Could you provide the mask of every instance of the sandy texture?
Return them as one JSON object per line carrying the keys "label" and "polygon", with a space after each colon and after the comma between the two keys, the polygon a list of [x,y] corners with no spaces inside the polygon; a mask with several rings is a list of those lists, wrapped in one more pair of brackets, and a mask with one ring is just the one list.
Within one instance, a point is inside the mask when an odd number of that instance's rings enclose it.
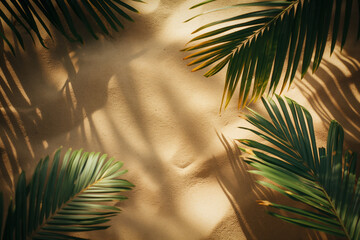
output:
{"label": "sandy texture", "polygon": [[[255,184],[254,177],[248,174],[231,139],[252,137],[246,132],[236,128],[247,125],[239,116],[235,101],[220,116],[219,109],[223,86],[224,72],[209,79],[202,77],[202,72],[191,73],[182,58],[187,55],[179,51],[191,37],[190,33],[198,26],[217,14],[184,25],[183,21],[204,8],[191,12],[186,9],[196,1],[152,0],[146,5],[137,5],[142,13],[135,17],[135,23],[126,23],[126,30],[114,34],[114,38],[102,38],[98,41],[88,38],[84,46],[66,43],[61,36],[55,36],[55,41],[47,40],[49,50],[27,43],[25,52],[19,50],[16,58],[7,51],[0,56],[0,96],[1,114],[0,143],[2,158],[0,169],[3,192],[13,195],[14,181],[22,168],[29,176],[39,159],[47,154],[51,154],[60,146],[104,152],[124,162],[129,172],[126,177],[137,186],[134,191],[127,193],[129,200],[119,205],[124,211],[112,220],[112,227],[105,231],[82,234],[93,239],[158,239],[260,239],[310,239],[325,238],[325,234],[318,234],[280,221],[267,215],[262,207],[256,205],[256,199],[267,199],[284,202],[278,195]],[[347,145],[354,150],[360,150],[360,113],[359,74],[360,46],[354,41],[356,32],[353,28],[346,48],[340,53],[338,48],[330,59],[327,51],[320,69],[313,75],[309,74],[301,81],[296,78],[295,83],[285,95],[293,98],[308,109],[313,115],[320,146],[325,144],[329,120],[335,118],[345,126]],[[263,113],[262,105],[257,102],[250,107]]]}

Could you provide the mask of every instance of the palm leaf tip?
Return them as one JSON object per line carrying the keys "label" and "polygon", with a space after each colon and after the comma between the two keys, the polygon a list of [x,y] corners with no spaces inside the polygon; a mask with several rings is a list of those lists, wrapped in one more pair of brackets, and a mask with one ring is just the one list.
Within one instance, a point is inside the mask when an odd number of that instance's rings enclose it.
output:
{"label": "palm leaf tip", "polygon": [[[75,238],[66,234],[69,232],[90,231],[104,229],[110,227],[102,224],[107,222],[121,210],[117,207],[109,205],[108,202],[117,202],[127,199],[121,192],[131,190],[134,185],[124,179],[119,178],[127,171],[119,171],[123,164],[113,159],[107,159],[107,156],[99,153],[90,153],[79,150],[74,151],[68,150],[61,161],[60,156],[60,148],[55,154],[51,164],[48,157],[40,161],[36,168],[28,187],[26,187],[25,174],[21,174],[16,189],[14,211],[9,211],[3,234],[3,239],[11,239],[14,237],[21,239],[29,238],[36,239],[83,239],[81,238]],[[28,194],[26,194],[26,188],[30,189]]]}
{"label": "palm leaf tip", "polygon": [[257,202],[259,205],[266,206],[270,206],[273,204],[271,202],[264,200],[257,200]]}
{"label": "palm leaf tip", "polygon": [[286,216],[282,213],[268,212],[272,215],[285,221],[305,227],[344,237],[348,239],[358,239],[360,235],[359,231],[360,223],[359,219],[360,205],[360,181],[356,174],[356,154],[350,151],[343,151],[344,131],[340,124],[334,120],[330,123],[326,148],[317,148],[311,115],[306,109],[291,99],[277,96],[278,103],[270,99],[263,102],[270,119],[270,121],[253,111],[246,119],[259,130],[259,131],[249,129],[269,144],[266,144],[251,140],[239,142],[253,149],[255,154],[247,158],[246,162],[256,169],[251,171],[268,179],[277,185],[266,182],[258,182],[264,186],[268,187],[294,200],[307,205],[306,209],[271,203],[265,200],[258,201],[259,204],[281,210],[286,213],[291,213],[291,217]]}
{"label": "palm leaf tip", "polygon": [[189,9],[195,9],[196,8],[215,1],[217,0],[207,0],[205,1],[204,1],[190,7]]}
{"label": "palm leaf tip", "polygon": [[[227,15],[222,19],[208,23],[196,29],[193,34],[202,31],[206,31],[188,41],[194,44],[183,51],[195,51],[190,56],[194,58],[199,67],[192,69],[196,71],[205,68],[211,69],[204,75],[209,76],[219,73],[219,68],[228,65],[225,80],[224,97],[221,101],[225,101],[224,109],[233,96],[236,88],[240,89],[238,108],[243,107],[256,100],[264,94],[273,94],[279,87],[282,92],[287,85],[291,85],[296,75],[298,66],[302,64],[301,71],[301,78],[305,76],[312,62],[312,72],[316,71],[320,65],[327,43],[328,35],[332,34],[331,53],[334,49],[338,35],[342,35],[341,46],[345,43],[350,21],[352,1],[346,0],[345,9],[345,14],[341,14],[343,6],[340,0],[296,0],[292,1],[270,1],[239,3],[204,12],[188,20],[216,11],[225,11],[229,9],[238,9],[248,6],[260,7],[263,9],[239,14]],[[343,22],[343,32],[339,31],[340,22]],[[201,3],[209,3],[213,1],[205,1]],[[335,8],[335,15],[331,14]],[[331,32],[330,27],[334,28]]]}

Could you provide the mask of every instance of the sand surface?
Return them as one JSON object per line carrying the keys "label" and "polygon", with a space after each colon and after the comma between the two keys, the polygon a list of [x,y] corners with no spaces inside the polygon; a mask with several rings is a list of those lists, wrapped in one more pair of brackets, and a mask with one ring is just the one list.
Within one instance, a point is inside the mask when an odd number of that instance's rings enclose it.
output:
{"label": "sand surface", "polygon": [[[237,126],[250,126],[239,115],[235,101],[219,115],[219,109],[224,81],[224,72],[208,79],[202,76],[203,72],[191,73],[183,59],[187,55],[179,51],[191,37],[190,33],[198,26],[220,15],[216,14],[186,24],[181,22],[206,8],[191,11],[187,9],[197,1],[163,0],[152,0],[146,5],[136,4],[141,13],[135,17],[135,23],[125,23],[126,29],[109,37],[102,37],[97,41],[87,37],[85,45],[67,43],[62,37],[55,34],[55,40],[46,39],[49,49],[45,49],[27,39],[26,51],[18,50],[16,58],[5,48],[0,57],[0,100],[1,110],[0,147],[2,159],[0,163],[1,188],[7,195],[13,194],[15,180],[21,170],[25,170],[29,179],[38,160],[48,154],[52,154],[59,147],[100,151],[108,154],[125,163],[124,168],[129,170],[125,177],[137,186],[132,192],[126,193],[130,200],[118,204],[124,211],[111,221],[112,227],[106,230],[80,235],[97,239],[155,240],[164,239],[178,240],[215,239],[326,239],[325,235],[312,232],[286,223],[267,215],[263,207],[257,206],[256,199],[285,200],[272,192],[257,185],[254,178],[247,173],[232,139],[254,137]],[[350,32],[349,41],[341,53],[338,46],[331,59],[327,48],[321,68],[314,74],[308,73],[301,82],[298,77],[285,95],[294,99],[307,108],[313,115],[319,146],[325,145],[329,120],[336,118],[346,129],[346,146],[360,152],[360,86],[359,82],[360,46],[355,42],[356,24]],[[259,102],[249,106],[260,112],[265,112]]]}

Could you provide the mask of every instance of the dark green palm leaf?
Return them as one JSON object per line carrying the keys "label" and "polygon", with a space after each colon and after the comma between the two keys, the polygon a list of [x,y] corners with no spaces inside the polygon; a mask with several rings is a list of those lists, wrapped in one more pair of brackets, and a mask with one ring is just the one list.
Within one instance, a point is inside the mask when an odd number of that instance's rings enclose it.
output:
{"label": "dark green palm leaf", "polygon": [[[62,161],[60,161],[60,149],[56,152],[50,167],[49,157],[39,161],[29,185],[27,187],[24,172],[20,175],[17,185],[14,205],[10,203],[2,238],[3,239],[26,239],[27,237],[33,239],[83,239],[67,235],[67,232],[73,232],[99,230],[108,228],[110,226],[102,224],[109,221],[111,217],[120,212],[120,208],[105,203],[127,199],[119,192],[131,190],[133,185],[127,181],[118,178],[127,171],[119,171],[123,164],[115,161],[112,158],[107,160],[107,155],[100,156],[100,153],[94,153],[82,152],[82,150],[73,151],[73,153],[70,148],[65,155]],[[1,208],[2,210],[2,194],[0,197]],[[1,222],[3,219],[3,211],[1,211]]]}
{"label": "dark green palm leaf", "polygon": [[[341,47],[345,44],[351,16],[352,0],[301,0],[283,1],[268,1],[245,3],[241,3],[216,9],[199,14],[188,20],[217,11],[224,11],[228,9],[237,9],[241,10],[246,7],[261,7],[262,10],[244,13],[209,23],[195,30],[192,34],[205,31],[190,41],[192,45],[182,50],[196,52],[184,58],[186,59],[195,58],[188,65],[199,64],[192,70],[195,71],[211,66],[204,76],[209,77],[217,73],[227,65],[227,70],[224,91],[221,106],[227,106],[237,87],[240,89],[238,106],[243,107],[251,102],[256,100],[265,93],[273,93],[280,85],[282,90],[293,82],[301,57],[302,61],[301,75],[304,76],[313,60],[312,68],[313,72],[318,68],[322,58],[330,29],[331,22],[333,21],[331,47],[331,52],[333,52],[339,33],[340,22],[343,22],[342,26]],[[203,1],[192,8],[216,1]],[[342,8],[345,8],[345,14],[341,17]],[[211,27],[216,28],[209,31],[205,30]],[[336,15],[332,15],[334,9]]]}
{"label": "dark green palm leaf", "polygon": [[[41,32],[41,28],[45,30],[47,35],[52,36],[49,29],[51,25],[61,32],[68,40],[84,42],[74,23],[74,15],[79,19],[94,38],[98,38],[95,32],[95,24],[105,34],[109,35],[109,26],[116,31],[118,31],[118,27],[123,28],[123,25],[120,20],[121,18],[132,21],[132,18],[126,13],[125,9],[132,12],[138,12],[137,10],[123,1],[117,0],[103,0],[99,1],[89,0],[56,0],[52,1],[46,0],[5,0],[0,2],[0,22],[2,22],[11,29],[20,45],[24,48],[24,43],[20,28],[24,29],[31,37],[34,33],[42,45],[45,46]],[[0,31],[0,36],[7,44],[14,54],[14,49],[13,44],[9,38],[5,33]],[[137,2],[144,2],[140,0],[130,0]]]}
{"label": "dark green palm leaf", "polygon": [[247,116],[247,120],[261,131],[251,130],[256,134],[268,142],[268,144],[246,139],[238,140],[252,149],[241,149],[251,155],[246,161],[257,170],[250,171],[267,178],[276,184],[261,181],[258,183],[275,190],[294,200],[299,201],[309,206],[305,209],[277,204],[266,201],[260,201],[260,204],[291,213],[292,218],[275,212],[269,212],[274,216],[291,223],[345,237],[349,239],[360,239],[360,178],[356,177],[356,168],[357,154],[349,151],[343,151],[344,130],[336,121],[331,121],[327,142],[327,147],[318,149],[316,144],[312,117],[306,109],[290,99],[277,96],[278,104],[270,99],[266,101],[262,99],[265,107],[270,117],[269,121],[255,112]]}

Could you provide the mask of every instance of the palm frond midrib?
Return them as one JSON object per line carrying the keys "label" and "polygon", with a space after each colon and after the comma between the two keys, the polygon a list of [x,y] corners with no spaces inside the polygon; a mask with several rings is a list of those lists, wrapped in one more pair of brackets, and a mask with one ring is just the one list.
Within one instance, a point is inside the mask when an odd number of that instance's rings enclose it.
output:
{"label": "palm frond midrib", "polygon": [[[338,222],[340,228],[344,233],[347,239],[351,239],[343,221],[341,217],[338,213],[332,199],[331,198],[327,192],[326,188],[324,186],[321,182],[321,180],[313,170],[308,165],[304,159],[301,160],[302,165],[308,169],[308,174],[309,174],[313,177],[313,181],[311,186],[314,187],[314,186],[323,193],[324,200],[329,203],[330,209],[327,209],[333,214],[332,218]],[[297,192],[295,189],[290,189],[293,191]],[[317,211],[321,211],[320,209],[316,209]],[[300,176],[299,175],[300,178],[305,179]],[[301,192],[298,192],[299,193],[301,194]]]}
{"label": "palm frond midrib", "polygon": [[231,53],[233,54],[235,52],[243,46],[250,42],[251,42],[251,40],[257,37],[269,27],[273,24],[280,18],[282,17],[289,11],[293,8],[294,8],[299,4],[300,0],[294,0],[290,5],[286,7],[279,13],[274,16],[270,21],[265,23],[260,29],[254,31],[252,35],[249,36],[243,41],[235,48],[233,49]]}
{"label": "palm frond midrib", "polygon": [[341,227],[341,229],[344,233],[346,237],[346,238],[350,240],[352,238],[349,235],[347,228],[346,228],[344,223],[341,217],[336,210],[336,208],[332,200],[323,186],[318,182],[321,187],[321,189],[323,192],[326,198],[326,199],[330,204],[332,209],[331,210],[339,223]]}
{"label": "palm frond midrib", "polygon": [[[348,231],[341,217],[337,211],[337,209],[331,197],[329,196],[328,191],[326,187],[322,182],[322,178],[317,174],[315,170],[310,167],[305,158],[307,157],[300,153],[302,152],[297,150],[299,146],[295,146],[293,139],[289,138],[284,134],[281,135],[283,136],[276,136],[277,140],[283,142],[281,143],[286,143],[287,147],[288,147],[292,148],[293,152],[298,156],[297,160],[303,165],[303,167],[307,169],[307,173],[313,178],[313,183],[319,191],[320,190],[323,194],[323,195],[331,208],[329,209],[333,215],[333,217],[339,224],[347,239],[352,239],[349,235]],[[265,137],[266,136],[260,136],[263,138],[267,141]],[[288,153],[282,152],[286,155]],[[278,131],[282,132],[281,130]]]}
{"label": "palm frond midrib", "polygon": [[70,198],[64,202],[52,213],[50,213],[49,217],[43,220],[45,221],[43,222],[31,233],[30,238],[31,239],[36,236],[39,232],[43,231],[43,227],[47,225],[48,225],[49,221],[50,223],[57,215],[61,215],[58,213],[74,201],[77,197],[83,193],[91,187],[102,181],[106,178],[105,174],[103,174],[103,175],[100,179],[96,180],[89,184],[78,192],[70,196]]}

